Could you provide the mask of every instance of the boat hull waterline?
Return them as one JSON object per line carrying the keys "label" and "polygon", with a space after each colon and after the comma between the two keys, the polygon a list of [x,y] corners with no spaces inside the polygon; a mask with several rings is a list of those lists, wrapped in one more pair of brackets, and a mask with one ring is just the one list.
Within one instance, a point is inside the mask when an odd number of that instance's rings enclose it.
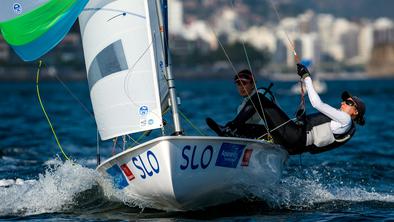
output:
{"label": "boat hull waterline", "polygon": [[157,209],[171,211],[194,210],[231,202],[250,195],[249,188],[258,186],[260,189],[265,187],[268,189],[278,183],[281,177],[283,167],[288,157],[288,153],[278,145],[263,141],[238,138],[185,136],[166,136],[157,138],[122,152],[102,163],[97,169],[100,173],[111,180],[114,187],[127,199],[134,199],[139,202],[144,202],[145,206]]}

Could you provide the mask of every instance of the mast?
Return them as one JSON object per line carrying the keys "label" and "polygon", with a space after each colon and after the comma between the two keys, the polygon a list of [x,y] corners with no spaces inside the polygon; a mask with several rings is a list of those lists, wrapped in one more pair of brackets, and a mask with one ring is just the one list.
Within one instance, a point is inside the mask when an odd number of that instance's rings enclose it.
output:
{"label": "mast", "polygon": [[172,69],[170,63],[170,54],[168,42],[168,0],[156,0],[156,3],[159,20],[160,28],[164,46],[164,54],[165,64],[167,75],[167,79],[169,91],[169,96],[175,130],[174,135],[181,135],[183,134],[181,126],[180,121],[178,110],[178,106],[174,78],[172,73]]}

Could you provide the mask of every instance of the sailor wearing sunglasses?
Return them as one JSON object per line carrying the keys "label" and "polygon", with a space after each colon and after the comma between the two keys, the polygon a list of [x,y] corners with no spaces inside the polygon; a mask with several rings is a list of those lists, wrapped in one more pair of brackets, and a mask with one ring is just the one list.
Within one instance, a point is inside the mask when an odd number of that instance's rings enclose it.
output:
{"label": "sailor wearing sunglasses", "polygon": [[313,107],[319,111],[319,113],[307,115],[305,120],[306,134],[306,147],[305,151],[312,153],[320,153],[340,146],[347,142],[355,133],[355,123],[361,125],[365,124],[364,116],[366,108],[364,102],[359,98],[350,94],[346,91],[342,93],[342,102],[339,110],[321,101],[319,96],[313,87],[309,71],[303,64],[297,64],[297,72],[301,77],[305,83],[309,99]]}
{"label": "sailor wearing sunglasses", "polygon": [[[342,93],[342,101],[340,109],[335,108],[321,101],[319,96],[313,87],[309,71],[303,64],[297,64],[297,73],[305,83],[311,105],[320,112],[307,115],[304,113],[300,116],[302,124],[292,121],[282,109],[276,104],[275,100],[269,99],[263,94],[254,90],[254,82],[251,72],[242,71],[235,76],[235,81],[239,94],[245,98],[239,109],[235,118],[222,127],[210,118],[207,118],[207,125],[220,136],[241,137],[265,139],[267,135],[273,138],[273,142],[281,145],[288,150],[291,155],[309,152],[314,154],[324,152],[340,146],[346,143],[355,134],[355,123],[361,125],[365,125],[364,114],[366,109],[363,101],[357,97],[351,95],[347,92]],[[261,128],[261,124],[267,125]]]}

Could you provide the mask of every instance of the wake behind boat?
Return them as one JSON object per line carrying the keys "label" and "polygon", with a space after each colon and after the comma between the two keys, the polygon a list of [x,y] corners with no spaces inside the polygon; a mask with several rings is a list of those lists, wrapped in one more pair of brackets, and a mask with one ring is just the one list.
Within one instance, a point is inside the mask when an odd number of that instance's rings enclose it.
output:
{"label": "wake behind boat", "polygon": [[[111,179],[115,188],[120,190],[127,199],[143,200],[150,207],[166,210],[191,210],[230,202],[249,195],[248,189],[253,186],[268,189],[276,184],[281,177],[282,169],[287,158],[287,152],[278,145],[263,141],[239,138],[183,136],[178,114],[178,106],[174,83],[169,60],[166,19],[167,15],[167,2],[159,0],[122,0],[108,1],[102,0],[89,2],[79,19],[91,98],[96,121],[101,139],[106,140],[128,135],[134,133],[148,131],[161,128],[163,136],[124,151],[102,163],[97,169],[102,175]],[[174,127],[173,136],[165,136],[162,114],[168,107],[172,109]]]}

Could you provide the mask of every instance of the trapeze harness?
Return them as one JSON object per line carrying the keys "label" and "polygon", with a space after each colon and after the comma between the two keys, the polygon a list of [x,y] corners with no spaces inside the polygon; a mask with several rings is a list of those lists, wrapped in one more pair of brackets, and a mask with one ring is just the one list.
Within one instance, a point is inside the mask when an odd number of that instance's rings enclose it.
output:
{"label": "trapeze harness", "polygon": [[332,120],[324,114],[320,113],[314,113],[316,114],[306,115],[306,134],[307,132],[306,151],[307,151],[313,154],[324,152],[338,147],[346,143],[354,134],[356,130],[354,122],[352,121],[351,125],[348,131],[342,134],[334,134],[330,126]]}
{"label": "trapeze harness", "polygon": [[[308,96],[311,102],[313,107],[317,109],[319,113],[304,115],[303,124],[297,124],[289,118],[285,112],[278,106],[274,98],[268,99],[260,90],[253,92],[249,98],[246,98],[239,108],[238,114],[233,121],[229,122],[226,126],[230,127],[234,133],[245,137],[254,138],[258,135],[268,134],[261,124],[261,118],[264,112],[268,128],[272,130],[270,133],[275,143],[281,144],[288,150],[290,154],[297,154],[305,152],[309,152],[314,154],[324,152],[338,147],[346,143],[354,134],[356,129],[354,123],[349,115],[322,102],[313,87],[311,77],[307,77],[304,81],[308,92]],[[261,126],[258,133],[255,132],[256,130],[255,126]],[[280,128],[276,127],[284,123]]]}

